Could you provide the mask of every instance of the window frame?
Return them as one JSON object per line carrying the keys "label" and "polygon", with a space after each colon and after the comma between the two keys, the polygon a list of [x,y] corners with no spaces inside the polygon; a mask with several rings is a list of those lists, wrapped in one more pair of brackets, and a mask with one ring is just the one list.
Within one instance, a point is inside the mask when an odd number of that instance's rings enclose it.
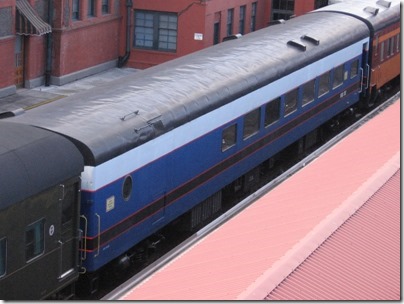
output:
{"label": "window frame", "polygon": [[240,5],[239,16],[239,33],[243,35],[245,34],[245,28],[246,10],[246,5],[242,5],[241,7]]}
{"label": "window frame", "polygon": [[[319,98],[329,93],[330,91],[331,75],[331,71],[327,71],[325,72],[319,76],[318,77],[318,95],[317,93],[318,98]],[[322,81],[325,76],[327,76],[327,87],[326,85],[327,90],[322,91],[322,88],[325,88],[324,84]]]}
{"label": "window frame", "polygon": [[[265,115],[264,120],[264,126],[265,128],[270,126],[274,124],[280,120],[281,114],[281,98],[280,96],[276,98],[275,98],[268,102],[265,106],[264,115]],[[276,111],[272,111],[276,106],[277,114],[276,116],[268,115],[269,112],[271,114],[275,112]],[[270,106],[274,105],[274,107],[273,109],[269,108]]]}
{"label": "window frame", "polygon": [[234,123],[230,125],[223,129],[222,134],[222,143],[221,148],[222,152],[224,152],[237,145],[237,123]]}
{"label": "window frame", "polygon": [[102,0],[101,3],[101,14],[104,15],[110,14],[110,1],[108,0]]}
{"label": "window frame", "polygon": [[260,130],[261,114],[261,109],[260,107],[251,111],[244,115],[243,130],[243,140],[246,140],[257,134]]}
{"label": "window frame", "polygon": [[233,33],[233,27],[234,13],[234,9],[232,8],[227,10],[227,15],[226,28],[226,32],[227,36],[231,36]]}
{"label": "window frame", "polygon": [[[358,76],[359,72],[359,59],[357,59],[353,60],[350,64],[350,71],[349,69],[350,75],[350,79],[352,79],[357,76]],[[353,68],[355,68],[355,74],[351,73],[353,72]],[[356,68],[355,66],[356,64]]]}
{"label": "window frame", "polygon": [[[143,10],[135,10],[134,15],[135,20],[134,25],[134,36],[133,47],[139,49],[153,50],[157,51],[172,52],[176,52],[178,44],[178,16],[176,13],[158,12]],[[175,29],[170,28],[170,20],[167,21],[167,28],[161,28],[161,16],[164,16],[175,19]],[[162,35],[161,31],[167,31],[167,35]],[[166,43],[167,47],[161,47],[162,43]],[[141,14],[144,18],[139,18]],[[169,47],[170,43],[174,47]],[[175,41],[172,41],[173,37]]]}
{"label": "window frame", "polygon": [[[316,98],[316,79],[312,79],[306,82],[307,83],[302,84],[301,88],[302,104],[303,107],[313,102]],[[306,88],[310,85],[312,85],[312,94],[306,94]],[[305,96],[307,96],[311,98],[312,99],[306,99]]]}
{"label": "window frame", "polygon": [[332,88],[335,89],[343,85],[343,84],[346,79],[345,69],[345,65],[343,64],[341,64],[333,69],[333,73]]}
{"label": "window frame", "polygon": [[88,0],[87,3],[87,17],[89,18],[96,17],[96,11],[95,0]]}
{"label": "window frame", "polygon": [[79,21],[80,19],[80,11],[81,5],[80,0],[72,0],[72,8],[71,17],[72,21]]}
{"label": "window frame", "polygon": [[[285,93],[284,100],[284,117],[288,116],[297,111],[298,107],[299,95],[299,87],[297,87]],[[296,101],[291,105],[293,106],[289,106],[289,103],[290,105],[292,101]],[[289,98],[293,97],[292,98],[292,99]]]}
{"label": "window frame", "polygon": [[[28,225],[25,230],[25,259],[27,263],[28,263],[35,259],[44,254],[45,250],[45,219],[43,218],[39,220]],[[32,240],[29,240],[29,235],[26,235],[31,231],[33,231],[34,235]],[[39,235],[35,230],[39,227]],[[33,251],[31,255],[29,251]],[[30,248],[33,247],[33,250]]]}

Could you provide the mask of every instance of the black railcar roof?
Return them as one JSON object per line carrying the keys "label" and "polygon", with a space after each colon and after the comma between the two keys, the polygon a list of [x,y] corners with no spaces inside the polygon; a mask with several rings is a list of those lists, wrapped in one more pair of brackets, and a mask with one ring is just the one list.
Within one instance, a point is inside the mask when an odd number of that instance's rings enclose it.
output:
{"label": "black railcar roof", "polygon": [[83,159],[76,147],[64,137],[54,133],[34,127],[13,123],[0,121],[0,192],[0,210],[15,203],[37,194],[68,179],[79,176],[83,168]]}
{"label": "black railcar roof", "polygon": [[[73,140],[85,156],[86,165],[96,165],[108,160],[191,120],[290,73],[368,36],[368,29],[362,21],[345,15],[325,12],[316,14],[309,14],[245,35],[240,39],[225,42],[136,73],[132,76],[114,81],[107,85],[68,97],[29,111],[24,114],[10,119],[17,121],[42,127],[65,135]],[[288,44],[290,40],[299,40],[307,46],[305,51]],[[307,41],[300,40],[304,34],[319,40],[319,44]],[[149,125],[150,121],[159,123]]]}

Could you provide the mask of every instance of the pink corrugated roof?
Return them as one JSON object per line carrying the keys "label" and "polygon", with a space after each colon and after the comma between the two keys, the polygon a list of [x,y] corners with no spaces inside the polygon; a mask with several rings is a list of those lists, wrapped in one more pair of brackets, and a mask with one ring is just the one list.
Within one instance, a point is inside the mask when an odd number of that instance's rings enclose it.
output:
{"label": "pink corrugated roof", "polygon": [[397,300],[401,300],[400,281],[400,169],[374,195],[291,274],[264,299],[268,300]]}
{"label": "pink corrugated roof", "polygon": [[318,248],[325,240],[368,200],[400,167],[400,102],[396,102],[381,114],[356,131],[266,195],[181,255],[146,281],[140,284],[122,298],[124,299],[177,300],[212,300],[263,299]]}

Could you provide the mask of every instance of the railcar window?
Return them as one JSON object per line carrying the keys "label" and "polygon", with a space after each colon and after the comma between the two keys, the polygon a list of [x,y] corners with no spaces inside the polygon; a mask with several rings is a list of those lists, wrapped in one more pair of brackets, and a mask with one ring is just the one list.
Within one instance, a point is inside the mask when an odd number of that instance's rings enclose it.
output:
{"label": "railcar window", "polygon": [[259,131],[260,125],[260,108],[257,109],[252,111],[245,115],[244,119],[243,138],[244,139],[245,139],[255,134]]}
{"label": "railcar window", "polygon": [[400,48],[400,36],[398,33],[396,36],[396,51],[399,52]]}
{"label": "railcar window", "polygon": [[265,118],[264,123],[265,127],[266,127],[274,123],[279,120],[280,116],[280,106],[281,98],[279,97],[271,101],[266,105],[265,110]]}
{"label": "railcar window", "polygon": [[223,131],[222,136],[222,151],[224,151],[228,149],[236,144],[237,127],[236,124],[235,124],[228,127]]}
{"label": "railcar window", "polygon": [[380,43],[380,61],[383,61],[384,59],[384,41]]}
{"label": "railcar window", "polygon": [[350,77],[353,78],[358,75],[359,60],[356,60],[351,63],[350,72]]}
{"label": "railcar window", "polygon": [[327,72],[323,74],[319,77],[319,90],[318,95],[321,96],[327,93],[330,89],[329,90],[330,76],[330,72]]}
{"label": "railcar window", "polygon": [[344,74],[344,65],[341,65],[337,67],[334,69],[334,71],[333,88],[335,88],[341,85],[346,78]]}
{"label": "railcar window", "polygon": [[387,57],[389,57],[393,55],[394,51],[394,37],[392,37],[388,39],[387,44]]}
{"label": "railcar window", "polygon": [[0,238],[0,277],[4,276],[6,272],[6,247],[7,245],[6,238],[2,238],[1,240]]}
{"label": "railcar window", "polygon": [[303,85],[302,90],[303,90],[302,95],[302,105],[305,105],[313,101],[314,101],[315,93],[315,80],[311,80]]}
{"label": "railcar window", "polygon": [[295,111],[296,111],[297,107],[298,92],[298,88],[296,88],[292,90],[285,94],[285,116],[290,114]]}
{"label": "railcar window", "polygon": [[27,262],[40,255],[44,252],[44,226],[45,220],[43,219],[27,226],[25,233],[25,246],[26,260]]}

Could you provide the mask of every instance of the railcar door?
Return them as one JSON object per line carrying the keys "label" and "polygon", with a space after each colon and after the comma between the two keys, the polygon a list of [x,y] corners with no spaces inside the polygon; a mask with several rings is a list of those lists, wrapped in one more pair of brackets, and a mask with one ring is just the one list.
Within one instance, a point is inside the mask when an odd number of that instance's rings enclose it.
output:
{"label": "railcar door", "polygon": [[60,204],[61,212],[61,230],[59,242],[61,249],[60,269],[59,274],[61,279],[74,273],[77,272],[78,266],[78,224],[79,186],[78,182],[60,185],[62,193]]}

